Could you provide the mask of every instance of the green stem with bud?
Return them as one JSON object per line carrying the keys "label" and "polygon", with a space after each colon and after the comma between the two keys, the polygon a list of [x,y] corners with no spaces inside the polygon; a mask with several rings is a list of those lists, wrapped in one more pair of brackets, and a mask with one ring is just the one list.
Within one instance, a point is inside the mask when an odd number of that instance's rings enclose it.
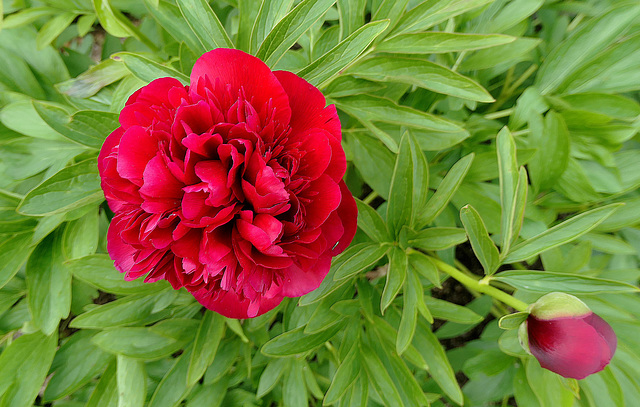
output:
{"label": "green stem with bud", "polygon": [[489,276],[479,280],[469,276],[456,268],[432,256],[431,259],[439,269],[470,289],[488,295],[513,308],[518,311],[526,311],[528,307],[528,304],[515,298],[511,295],[503,291],[489,285]]}

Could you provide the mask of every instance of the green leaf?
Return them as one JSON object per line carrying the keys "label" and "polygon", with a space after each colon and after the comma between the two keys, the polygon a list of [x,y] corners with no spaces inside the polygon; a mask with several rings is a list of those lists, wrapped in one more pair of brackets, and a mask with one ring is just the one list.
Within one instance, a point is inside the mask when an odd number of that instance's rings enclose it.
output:
{"label": "green leaf", "polygon": [[48,236],[39,244],[29,259],[26,268],[27,295],[30,311],[33,318],[33,322],[45,335],[50,335],[57,330],[60,320],[65,318],[69,315],[71,303],[71,274],[64,263],[64,257],[62,247],[62,234],[58,232]]}
{"label": "green leaf", "polygon": [[605,293],[632,292],[640,292],[638,287],[622,282],[568,273],[560,273],[544,271],[536,271],[532,270],[526,271],[512,270],[514,271],[504,271],[494,276],[493,279],[504,282],[516,288],[531,292],[544,293],[559,291],[571,294],[586,295],[593,295]]}
{"label": "green leaf", "polygon": [[302,368],[302,363],[297,359],[292,359],[290,368],[284,372],[283,385],[283,403],[288,407],[307,407],[309,404],[307,397],[307,391],[304,380],[304,376]]}
{"label": "green leaf", "polygon": [[561,115],[553,111],[549,111],[545,118],[543,127],[530,125],[532,132],[529,138],[532,147],[539,149],[534,156],[527,164],[531,177],[532,184],[537,191],[548,189],[552,187],[565,170],[568,164],[570,148],[570,135],[564,120]]}
{"label": "green leaf", "polygon": [[403,294],[403,300],[402,315],[398,330],[396,345],[396,352],[401,356],[411,344],[415,333],[418,315],[419,303],[421,301],[424,307],[428,310],[424,304],[423,298],[424,294],[422,285],[417,273],[409,273],[404,283]]}
{"label": "green leaf", "polygon": [[30,244],[33,236],[33,231],[13,235],[9,238],[3,238],[3,240],[0,244],[0,288],[4,287],[16,274],[27,260],[34,249]]}
{"label": "green leaf", "polygon": [[353,159],[356,167],[367,184],[383,198],[388,199],[390,187],[390,177],[380,177],[379,174],[392,174],[394,167],[396,158],[393,153],[372,137],[364,132],[355,132],[350,134],[350,147],[353,153]]}
{"label": "green leaf", "polygon": [[155,292],[167,288],[167,282],[145,283],[140,279],[129,281],[124,281],[124,275],[116,270],[111,259],[105,254],[96,254],[77,259],[67,262],[67,265],[74,277],[99,289],[108,293],[119,294],[139,294]]}
{"label": "green leaf", "polygon": [[433,298],[429,296],[425,296],[424,301],[427,307],[428,307],[434,318],[445,320],[461,324],[476,324],[480,322],[484,319],[483,317],[467,307],[454,304],[450,302]]}
{"label": "green leaf", "polygon": [[56,13],[57,11],[56,9],[49,7],[32,7],[23,9],[17,12],[6,16],[2,24],[2,28],[6,30],[8,29],[17,27],[29,24],[43,17],[46,17]]}
{"label": "green leaf", "polygon": [[171,77],[179,80],[185,85],[189,85],[189,77],[172,68],[163,65],[137,54],[126,52],[119,52],[111,56],[112,59],[118,61],[122,61],[127,68],[133,75],[146,82],[150,82],[156,79],[167,77]]}
{"label": "green leaf", "polygon": [[[64,233],[62,237],[62,248],[66,259],[75,259],[94,254],[97,249],[99,241],[99,214],[97,208],[93,208],[85,215],[75,220],[68,223],[64,229]],[[64,265],[68,268],[68,264]]]}
{"label": "green leaf", "polygon": [[399,33],[420,31],[424,31],[433,26],[454,17],[467,11],[485,5],[493,0],[441,0],[437,1],[425,1],[405,13],[392,33]]}
{"label": "green leaf", "polygon": [[412,270],[420,274],[432,283],[437,287],[441,287],[440,278],[438,273],[438,269],[428,256],[421,252],[412,249],[408,249],[407,252],[408,254],[409,264]]}
{"label": "green leaf", "polygon": [[92,309],[78,316],[70,322],[70,326],[75,328],[94,329],[103,329],[109,327],[116,327],[129,325],[144,322],[154,314],[159,314],[159,312],[154,312],[157,303],[164,300],[166,295],[169,299],[174,298],[176,294],[172,291],[165,291],[161,293],[155,293],[148,295],[133,295],[116,300]]}
{"label": "green leaf", "polygon": [[[156,328],[159,324],[151,328],[135,327],[130,327],[110,329],[99,333],[91,341],[101,349],[113,354],[126,356],[130,358],[148,360],[159,359],[168,357],[184,347],[193,336],[193,332],[180,332],[172,333],[162,332],[162,326]],[[167,320],[168,323],[173,323],[180,320],[175,319]],[[188,320],[194,324],[184,325],[191,327],[195,326],[195,321]]]}
{"label": "green leaf", "polygon": [[417,228],[430,224],[445,208],[462,183],[473,162],[474,154],[472,153],[461,159],[453,165],[441,182],[436,191],[430,198],[421,214],[419,221],[417,223]]}
{"label": "green leaf", "polygon": [[118,403],[117,375],[116,372],[116,363],[115,360],[110,363],[106,370],[102,375],[98,383],[92,393],[85,407],[117,407]]}
{"label": "green leaf", "polygon": [[37,49],[41,50],[48,46],[53,41],[71,24],[78,15],[77,13],[68,11],[57,15],[42,26],[36,38]]}
{"label": "green leaf", "polygon": [[52,128],[65,137],[73,141],[91,148],[98,149],[102,146],[107,136],[119,126],[118,115],[114,113],[98,111],[80,111],[70,116],[67,111],[54,105],[41,102],[34,101],[33,106],[42,119]]}
{"label": "green leaf", "polygon": [[167,0],[144,0],[148,10],[155,20],[178,42],[183,42],[197,55],[201,55],[210,50],[205,47],[194,33],[188,22],[183,16],[179,8],[174,2]]}
{"label": "green leaf", "polygon": [[329,83],[333,77],[345,67],[357,59],[360,54],[366,50],[373,40],[385,30],[389,23],[385,20],[383,21],[371,22],[361,27],[325,54],[298,72],[297,74],[312,84],[321,87],[325,84]]}
{"label": "green leaf", "polygon": [[518,313],[510,314],[506,315],[500,318],[499,323],[499,327],[506,330],[517,329],[528,317],[529,313],[525,312],[516,312]]}
{"label": "green leaf", "polygon": [[378,83],[361,79],[346,75],[340,75],[331,81],[323,90],[323,94],[328,97],[335,98],[346,96],[355,95],[362,93],[368,93],[377,91],[382,89],[386,86]]}
{"label": "green leaf", "polygon": [[414,181],[413,177],[414,173],[414,164],[411,152],[410,139],[409,133],[405,133],[402,138],[398,155],[396,159],[395,167],[391,179],[391,184],[387,208],[386,219],[392,236],[397,236],[400,230],[403,225],[410,225],[413,223],[414,207],[413,191]]}
{"label": "green leaf", "polygon": [[367,345],[363,343],[360,355],[369,379],[369,383],[374,387],[384,403],[389,406],[399,406],[404,405],[397,388],[382,362],[376,352]]}
{"label": "green leaf", "polygon": [[392,238],[384,221],[378,212],[370,206],[364,203],[360,200],[355,198],[358,210],[358,227],[364,231],[370,238],[379,243],[391,242]]}
{"label": "green leaf", "polygon": [[406,279],[408,263],[408,259],[406,253],[398,247],[394,246],[388,256],[389,258],[389,264],[386,276],[386,282],[382,294],[380,307],[382,314],[385,311],[398,294]]}
{"label": "green leaf", "polygon": [[341,38],[345,38],[364,25],[364,19],[366,10],[366,0],[338,0],[338,9],[340,21]]}
{"label": "green leaf", "polygon": [[293,0],[262,0],[260,8],[251,32],[250,45],[250,52],[255,53],[273,28],[289,11],[293,3]]}
{"label": "green leaf", "polygon": [[57,84],[56,87],[60,92],[72,97],[81,98],[87,98],[93,96],[100,90],[106,86],[121,79],[130,73],[124,65],[111,59],[107,59],[93,66],[83,73],[76,77]]}
{"label": "green leaf", "polygon": [[336,267],[333,280],[337,281],[349,278],[362,271],[370,268],[388,252],[390,247],[389,245],[372,244],[368,244],[363,247],[358,245],[350,247],[342,255],[346,260]]}
{"label": "green leaf", "polygon": [[195,339],[188,369],[187,380],[187,385],[194,385],[204,374],[206,370],[214,359],[225,330],[224,318],[217,314],[211,311],[206,311],[200,323]]}
{"label": "green leaf", "polygon": [[398,56],[380,56],[367,59],[348,69],[348,73],[356,76],[375,81],[404,83],[417,86],[435,92],[481,102],[494,102],[493,97],[478,83],[462,75],[447,68],[424,59]]}
{"label": "green leaf", "polygon": [[23,214],[31,216],[41,216],[67,212],[94,203],[101,202],[104,198],[100,185],[100,179],[95,159],[88,159],[63,169],[29,192],[24,198],[17,210]]}
{"label": "green leaf", "polygon": [[300,37],[305,32],[329,10],[336,0],[303,0],[281,20],[277,24],[264,40],[256,54],[256,56],[266,63],[268,66],[273,67],[281,59],[285,52],[291,48]]}
{"label": "green leaf", "polygon": [[501,129],[497,136],[496,143],[499,172],[500,189],[501,217],[502,249],[503,254],[508,253],[513,228],[512,223],[514,219],[511,216],[514,203],[519,174],[518,169],[515,140],[506,126]]}
{"label": "green leaf", "polygon": [[498,34],[474,34],[439,32],[420,32],[422,33],[401,34],[388,38],[376,46],[376,51],[381,52],[416,54],[431,54],[455,52],[469,51],[488,48],[509,43],[515,41],[516,37]]}
{"label": "green leaf", "polygon": [[91,340],[95,333],[89,331],[81,331],[72,335],[70,339],[57,351],[50,370],[55,373],[48,384],[44,393],[44,400],[50,401],[57,400],[70,394],[79,389],[104,370],[115,358],[94,345]]}
{"label": "green leaf", "polygon": [[511,246],[518,238],[523,223],[526,204],[527,202],[528,182],[527,171],[521,166],[519,173],[518,179],[515,190],[511,208],[507,211],[502,210],[502,216],[506,217],[504,223],[506,230],[502,232],[502,238],[501,251],[505,254],[509,252]]}
{"label": "green leaf", "polygon": [[111,7],[109,0],[92,0],[93,6],[101,26],[110,34],[116,37],[128,37],[133,35],[132,24],[117,8],[115,9]]}
{"label": "green leaf", "polygon": [[144,405],[146,393],[146,373],[143,361],[130,358],[122,355],[117,355],[117,377],[118,407],[141,407]]}
{"label": "green leaf", "polygon": [[354,345],[346,356],[339,365],[331,381],[331,383],[324,397],[323,405],[329,405],[334,404],[352,387],[356,380],[360,375],[361,368],[360,359],[361,359],[358,345]]}
{"label": "green leaf", "polygon": [[281,358],[271,358],[260,377],[256,394],[259,399],[271,391],[276,385],[278,383],[289,363],[289,359]]}
{"label": "green leaf", "polygon": [[261,352],[268,357],[280,357],[291,356],[303,353],[316,348],[328,341],[344,328],[345,323],[340,323],[331,326],[325,330],[308,335],[304,333],[304,327],[300,327],[277,336],[263,345]]}
{"label": "green leaf", "polygon": [[427,324],[419,320],[414,338],[414,343],[416,343],[416,347],[428,365],[430,374],[433,379],[445,393],[450,398],[459,405],[463,405],[463,397],[462,392],[457,382],[454,371],[448,359],[442,346]]}
{"label": "green leaf", "polygon": [[413,247],[415,247],[425,251],[436,250],[443,250],[467,241],[467,237],[464,229],[459,228],[441,227],[434,227],[412,233],[409,238],[408,243]]}
{"label": "green leaf", "polygon": [[177,4],[185,20],[191,28],[194,34],[200,41],[206,50],[210,50],[218,48],[233,48],[233,44],[217,16],[211,8],[208,2],[204,0],[178,0]]}
{"label": "green leaf", "polygon": [[46,336],[39,332],[22,335],[4,349],[0,358],[0,395],[3,406],[27,407],[33,404],[45,380],[56,351],[58,337],[57,329],[52,335]]}
{"label": "green leaf", "polygon": [[508,66],[529,58],[529,56],[536,47],[542,43],[542,40],[538,38],[518,38],[510,43],[474,52],[460,64],[459,71],[470,71],[481,70],[495,67],[497,69],[502,66]]}
{"label": "green leaf", "polygon": [[347,113],[359,119],[373,122],[377,121],[420,129],[442,132],[451,133],[465,132],[465,130],[457,124],[446,119],[405,106],[398,105],[391,100],[380,97],[368,95],[358,95],[339,98],[335,100],[336,105]]}
{"label": "green leaf", "polygon": [[193,386],[187,384],[187,378],[191,355],[191,348],[188,348],[185,352],[176,359],[174,364],[165,375],[155,391],[148,405],[150,407],[175,407],[179,406],[182,400],[186,397]]}
{"label": "green leaf", "polygon": [[640,6],[633,4],[629,4],[614,8],[584,24],[575,32],[551,51],[540,68],[536,80],[536,85],[542,94],[551,93],[555,90],[587,61],[599,52],[612,43],[627,30],[631,22],[636,20],[640,15]]}
{"label": "green leaf", "polygon": [[583,235],[593,229],[599,224],[614,213],[622,204],[612,204],[597,208],[573,217],[513,247],[504,260],[505,263],[512,263],[528,259],[544,251],[569,242]]}
{"label": "green leaf", "polygon": [[488,234],[486,227],[482,219],[476,210],[471,205],[467,205],[460,210],[460,217],[473,250],[487,275],[493,274],[497,269],[500,263],[499,254],[498,250]]}

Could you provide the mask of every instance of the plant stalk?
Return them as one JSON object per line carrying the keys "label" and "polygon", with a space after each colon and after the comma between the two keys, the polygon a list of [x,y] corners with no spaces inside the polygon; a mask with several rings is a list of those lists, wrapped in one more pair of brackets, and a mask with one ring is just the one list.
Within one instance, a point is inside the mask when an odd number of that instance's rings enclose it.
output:
{"label": "plant stalk", "polygon": [[511,307],[518,311],[526,311],[528,307],[528,304],[515,298],[511,295],[488,284],[488,280],[484,279],[479,281],[463,273],[463,272],[436,258],[430,257],[440,270],[452,277],[468,288],[490,296]]}

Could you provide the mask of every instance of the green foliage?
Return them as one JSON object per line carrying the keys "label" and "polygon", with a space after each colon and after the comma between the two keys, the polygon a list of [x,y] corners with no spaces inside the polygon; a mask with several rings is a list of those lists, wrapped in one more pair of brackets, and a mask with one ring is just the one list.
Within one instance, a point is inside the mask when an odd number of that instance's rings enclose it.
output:
{"label": "green foliage", "polygon": [[[633,405],[640,397],[640,322],[637,315],[640,248],[640,57],[640,5],[614,0],[579,2],[564,0],[222,0],[18,0],[0,2],[0,305],[0,406],[229,406],[482,406],[499,405],[593,407]],[[205,310],[184,290],[174,291],[167,282],[125,281],[106,253],[106,231],[112,215],[105,204],[95,161],[103,141],[118,125],[118,113],[137,88],[159,77],[173,77],[188,85],[191,68],[199,56],[215,47],[237,47],[260,57],[273,69],[291,70],[319,88],[339,111],[348,166],[345,182],[357,198],[359,230],[351,246],[336,258],[320,287],[302,298],[285,300],[278,308],[252,320],[235,321]],[[576,295],[612,325],[619,339],[618,352],[606,369],[577,383],[545,370],[519,346],[516,330],[527,314],[514,312],[553,290]]]}

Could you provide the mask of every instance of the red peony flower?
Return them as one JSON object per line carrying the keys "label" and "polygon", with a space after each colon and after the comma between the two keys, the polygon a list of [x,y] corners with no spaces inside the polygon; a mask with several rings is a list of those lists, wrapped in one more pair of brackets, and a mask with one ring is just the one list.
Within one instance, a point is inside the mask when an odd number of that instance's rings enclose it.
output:
{"label": "red peony flower", "polygon": [[609,363],[615,352],[617,344],[617,338],[610,325],[600,317],[592,312],[582,301],[571,295],[557,292],[545,295],[532,305],[527,319],[521,327],[521,340],[526,349],[539,361],[542,367],[568,378],[582,379],[605,368]]}
{"label": "red peony flower", "polygon": [[105,141],[98,160],[103,189],[109,205],[115,214],[108,231],[108,251],[117,268],[129,281],[145,275],[145,283],[166,279],[176,289],[184,286],[205,307],[228,317],[237,318],[255,317],[274,308],[285,297],[298,297],[316,289],[328,272],[332,257],[347,248],[355,233],[357,213],[355,202],[342,179],[346,168],[345,154],[341,146],[340,122],[334,106],[328,106],[319,90],[294,74],[286,71],[272,71],[260,60],[239,50],[215,49],[198,58],[192,72],[189,87],[172,78],[157,79],[133,94],[120,114],[120,126]]}

